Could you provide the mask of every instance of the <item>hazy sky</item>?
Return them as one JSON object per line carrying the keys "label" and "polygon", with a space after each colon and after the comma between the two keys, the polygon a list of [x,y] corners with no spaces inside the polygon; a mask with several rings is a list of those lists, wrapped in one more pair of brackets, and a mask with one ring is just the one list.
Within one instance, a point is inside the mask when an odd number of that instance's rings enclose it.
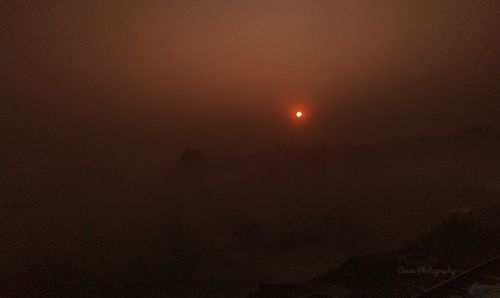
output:
{"label": "hazy sky", "polygon": [[[499,82],[500,76],[500,1],[322,1],[253,0],[249,1],[114,1],[43,1],[7,0],[0,3],[3,97],[12,103],[14,114],[3,119],[42,118],[60,113],[80,116],[88,120],[106,116],[108,122],[129,121],[137,126],[152,126],[183,143],[244,147],[250,144],[275,142],[297,138],[330,142],[335,138],[360,139],[402,134],[438,133],[480,124],[500,124]],[[288,116],[298,107],[307,112],[301,128]]]}

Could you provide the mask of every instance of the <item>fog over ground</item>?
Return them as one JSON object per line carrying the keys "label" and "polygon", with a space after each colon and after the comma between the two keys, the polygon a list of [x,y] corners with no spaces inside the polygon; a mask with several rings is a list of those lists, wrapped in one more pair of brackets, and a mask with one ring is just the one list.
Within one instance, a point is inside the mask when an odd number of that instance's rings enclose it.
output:
{"label": "fog over ground", "polygon": [[[95,2],[6,0],[0,6],[0,206],[0,297],[125,297],[246,297],[262,283],[304,282],[331,269],[352,256],[395,249],[423,238],[449,219],[497,204],[500,190],[500,83],[500,6],[498,1],[283,1],[122,1],[106,0]],[[296,110],[303,113],[301,120],[294,117]],[[487,232],[500,235],[495,227]]]}

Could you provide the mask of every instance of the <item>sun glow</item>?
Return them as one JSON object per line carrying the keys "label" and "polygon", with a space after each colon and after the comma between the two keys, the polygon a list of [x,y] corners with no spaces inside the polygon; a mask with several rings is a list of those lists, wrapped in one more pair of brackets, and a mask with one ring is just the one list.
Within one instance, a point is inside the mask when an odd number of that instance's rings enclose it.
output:
{"label": "sun glow", "polygon": [[304,114],[300,111],[297,111],[295,115],[296,115],[297,118],[301,118],[303,115]]}

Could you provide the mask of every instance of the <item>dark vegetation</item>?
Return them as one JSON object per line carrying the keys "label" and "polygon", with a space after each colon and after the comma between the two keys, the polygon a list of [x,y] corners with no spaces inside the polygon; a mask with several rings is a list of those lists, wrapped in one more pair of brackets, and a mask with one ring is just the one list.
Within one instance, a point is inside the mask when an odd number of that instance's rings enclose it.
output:
{"label": "dark vegetation", "polygon": [[[351,289],[362,283],[360,296],[388,290],[411,293],[417,285],[428,285],[436,280],[404,279],[386,264],[438,262],[462,268],[499,249],[498,195],[500,191],[500,139],[496,129],[485,127],[450,136],[395,139],[371,145],[341,146],[302,146],[283,144],[272,150],[253,155],[227,157],[207,156],[197,149],[187,149],[174,164],[170,164],[160,155],[149,154],[147,150],[121,155],[97,149],[53,154],[6,152],[2,160],[0,224],[0,297],[244,297],[255,291],[259,284],[290,283],[294,291],[302,292],[305,282],[316,276],[307,287],[325,284]],[[395,281],[385,288],[380,286],[381,278]],[[394,261],[394,256],[406,256],[404,260]],[[380,266],[388,270],[381,275]]]}

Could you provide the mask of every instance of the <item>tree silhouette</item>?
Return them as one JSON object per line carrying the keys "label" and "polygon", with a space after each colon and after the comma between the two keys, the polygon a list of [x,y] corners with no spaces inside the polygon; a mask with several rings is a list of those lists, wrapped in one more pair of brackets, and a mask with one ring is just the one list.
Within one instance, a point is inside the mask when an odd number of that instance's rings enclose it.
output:
{"label": "tree silhouette", "polygon": [[205,163],[206,161],[206,157],[197,149],[196,149],[189,148],[182,152],[181,157],[181,162],[183,165],[190,166],[198,166]]}

